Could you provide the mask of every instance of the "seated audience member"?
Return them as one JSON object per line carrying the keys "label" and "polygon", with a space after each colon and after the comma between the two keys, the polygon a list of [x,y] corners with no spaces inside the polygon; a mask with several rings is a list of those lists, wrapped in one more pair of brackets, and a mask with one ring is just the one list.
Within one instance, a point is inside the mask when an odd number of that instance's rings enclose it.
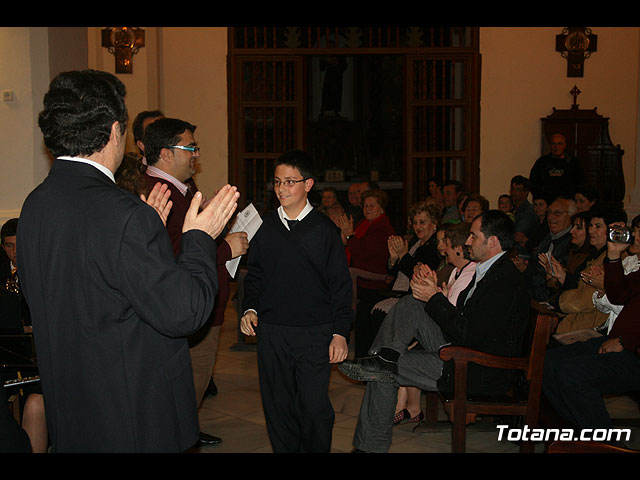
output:
{"label": "seated audience member", "polygon": [[358,276],[355,287],[358,301],[356,306],[355,329],[355,345],[356,355],[367,349],[363,346],[370,342],[375,334],[370,323],[370,310],[380,298],[380,292],[389,287],[386,277],[388,277],[387,265],[389,256],[388,239],[395,234],[389,218],[384,211],[387,207],[388,199],[387,195],[382,189],[366,190],[362,195],[364,219],[354,228],[353,221],[345,215],[340,216],[340,227],[343,240],[346,245],[347,255],[353,275]]}
{"label": "seated audience member", "polygon": [[489,210],[489,204],[488,200],[484,197],[480,195],[476,194],[469,194],[465,199],[462,205],[461,212],[462,210],[462,221],[471,224],[476,217]]}
{"label": "seated audience member", "polygon": [[441,219],[441,223],[457,223],[461,221],[461,215],[458,206],[459,202],[464,195],[462,184],[458,181],[454,180],[450,180],[445,182],[442,188],[443,211]]}
{"label": "seated audience member", "polygon": [[426,201],[432,201],[436,202],[441,209],[444,207],[442,194],[442,182],[439,178],[435,177],[430,177],[427,182],[429,195],[427,196]]}
{"label": "seated audience member", "polygon": [[539,222],[532,204],[527,200],[531,189],[531,184],[528,178],[521,175],[516,175],[511,179],[510,188],[510,193],[513,203],[513,210],[515,218],[515,229],[516,227],[515,241],[520,247],[524,247],[529,237],[532,236]]}
{"label": "seated audience member", "polygon": [[591,185],[581,185],[576,188],[574,198],[576,202],[578,208],[578,212],[588,211],[593,205],[595,205],[599,198],[599,194],[598,190],[595,186]]}
{"label": "seated audience member", "polygon": [[[629,244],[628,248],[622,252],[621,257],[624,274],[627,275],[640,269],[640,261],[639,257],[640,251],[640,214],[633,219],[631,227],[633,235],[633,243]],[[611,331],[617,317],[620,313],[624,305],[617,305],[610,302],[608,297],[604,291],[597,290],[592,296],[594,304],[598,310],[608,315],[607,322],[599,330],[607,334]],[[592,267],[586,276],[594,280],[600,277],[604,278],[604,266],[599,267]]]}
{"label": "seated audience member", "polygon": [[[425,202],[419,202],[411,206],[409,213],[413,238],[409,242],[400,236],[390,236],[387,243],[389,252],[388,269],[389,275],[394,278],[391,290],[392,297],[379,300],[373,307],[371,311],[371,330],[374,337],[380,324],[390,309],[397,301],[399,297],[409,293],[409,283],[417,264],[427,264],[431,269],[436,270],[440,263],[440,256],[438,250],[436,232],[440,214],[439,208],[433,205],[427,206]],[[381,298],[386,297],[387,292],[381,294]]]}
{"label": "seated audience member", "polygon": [[409,213],[413,238],[408,242],[401,236],[390,236],[387,243],[389,253],[388,268],[389,272],[396,277],[396,283],[404,282],[403,291],[408,292],[408,285],[415,266],[420,263],[429,265],[431,269],[436,269],[441,261],[438,253],[437,238],[435,234],[440,220],[440,212],[435,205],[430,206],[423,202],[419,202],[411,206]]}
{"label": "seated audience member", "polygon": [[389,236],[388,245],[389,256],[388,267],[389,274],[393,279],[392,291],[393,297],[384,299],[386,292],[381,294],[380,299],[371,309],[370,318],[367,323],[369,327],[367,331],[370,337],[357,339],[358,329],[356,333],[356,343],[358,352],[365,355],[382,321],[390,309],[397,301],[399,297],[409,293],[409,283],[416,265],[424,264],[433,269],[437,268],[440,262],[440,258],[437,248],[436,228],[440,218],[440,210],[434,205],[427,206],[424,202],[418,202],[412,206],[409,213],[411,220],[411,229],[413,233],[413,237],[409,243],[401,236]]}
{"label": "seated audience member", "polygon": [[513,200],[509,194],[503,194],[499,196],[498,203],[498,209],[506,214],[510,218],[515,222],[515,216],[513,213]]}
{"label": "seated audience member", "polygon": [[353,225],[357,226],[360,221],[364,218],[362,210],[361,201],[360,183],[352,183],[348,189],[348,204],[345,210],[346,216],[353,218]]}
{"label": "seated audience member", "polygon": [[[466,223],[452,224],[445,231],[444,249],[447,261],[454,268],[446,282],[438,282],[438,285],[443,285],[442,290],[451,304],[456,305],[459,294],[467,287],[475,272],[476,263],[470,261],[468,251],[465,247],[465,242],[469,235],[470,225]],[[425,418],[420,406],[421,392],[420,388],[399,386],[398,399],[393,425],[421,422]],[[427,270],[423,265],[416,268]]]}
{"label": "seated audience member", "polygon": [[[387,452],[391,443],[394,414],[399,386],[413,386],[429,391],[451,392],[453,388],[453,363],[441,361],[438,354],[439,348],[446,343],[469,347],[497,355],[512,356],[522,354],[529,315],[530,302],[521,274],[505,254],[513,244],[514,223],[502,212],[490,210],[473,221],[466,244],[469,250],[470,259],[477,262],[474,281],[460,294],[454,307],[436,283],[434,274],[424,275],[420,271],[411,279],[412,296],[405,296],[386,317],[370,350],[370,357],[344,362],[338,368],[352,379],[368,382],[366,388],[354,437],[355,451]],[[469,365],[468,391],[470,395],[502,395],[512,386],[515,372],[476,365]],[[423,349],[406,349],[416,337]]]}
{"label": "seated audience member", "polygon": [[332,187],[325,187],[322,191],[321,205],[318,209],[320,213],[327,215],[337,226],[339,217],[345,213],[344,209],[339,202],[336,189]]}
{"label": "seated audience member", "polygon": [[556,293],[548,284],[547,273],[541,261],[542,256],[546,259],[548,255],[552,255],[557,263],[566,268],[570,251],[571,239],[571,218],[576,212],[575,201],[558,197],[549,207],[547,214],[549,233],[531,253],[531,258],[526,264],[524,276],[531,298],[538,301],[547,301]]}
{"label": "seated audience member", "polygon": [[436,270],[437,280],[439,285],[448,281],[450,275],[454,268],[447,260],[446,251],[447,246],[446,239],[446,230],[452,226],[458,224],[440,224],[436,232],[437,248],[441,260]]}
{"label": "seated audience member", "polygon": [[640,359],[638,355],[640,346],[640,269],[625,274],[622,258],[622,254],[629,245],[607,242],[604,262],[604,288],[611,303],[623,306],[611,329],[607,334],[581,342],[550,348],[547,352],[544,363],[543,392],[556,412],[579,429],[609,429],[613,426],[602,395],[623,393],[640,390]]}
{"label": "seated audience member", "polygon": [[[7,260],[0,263],[0,333],[5,333],[9,335],[21,335],[25,333],[25,327],[31,327],[31,319],[28,305],[23,295],[19,277],[17,258],[17,236],[18,218],[7,220],[0,230],[0,238]],[[28,434],[33,453],[45,453],[48,446],[48,434],[44,406],[44,400],[40,383],[36,382],[25,385],[19,391],[20,408],[22,421],[20,426]],[[15,379],[21,376],[34,376],[39,374],[35,367],[31,367],[25,370],[8,362],[7,366],[0,372],[0,389],[4,381]],[[32,357],[34,353],[30,346],[30,342],[25,344],[22,337],[15,337],[11,346],[12,351],[26,357]],[[7,402],[0,402],[1,409]]]}
{"label": "seated audience member", "polygon": [[627,216],[623,210],[613,205],[597,204],[590,210],[591,216],[589,227],[589,235],[590,243],[596,250],[595,258],[588,260],[585,267],[580,273],[582,277],[575,288],[563,291],[558,299],[558,305],[560,312],[564,315],[559,322],[556,333],[564,333],[584,329],[596,328],[604,323],[607,319],[607,315],[597,310],[592,301],[593,293],[597,290],[604,290],[601,281],[583,277],[590,267],[602,265],[607,253],[607,232],[608,226],[615,222],[622,222],[626,224]]}
{"label": "seated audience member", "polygon": [[535,248],[549,232],[546,214],[550,201],[542,197],[532,196],[532,202],[536,216],[539,222],[533,232],[531,237],[527,241],[525,245],[525,250],[529,252]]}
{"label": "seated audience member", "polygon": [[571,222],[572,226],[570,231],[571,237],[571,244],[569,252],[569,256],[565,267],[559,264],[553,255],[549,258],[545,256],[540,256],[539,261],[547,273],[548,285],[553,289],[559,292],[565,289],[569,289],[576,288],[580,279],[580,273],[585,267],[587,262],[596,257],[597,250],[591,245],[588,230],[591,218],[590,212],[579,212],[572,216]]}

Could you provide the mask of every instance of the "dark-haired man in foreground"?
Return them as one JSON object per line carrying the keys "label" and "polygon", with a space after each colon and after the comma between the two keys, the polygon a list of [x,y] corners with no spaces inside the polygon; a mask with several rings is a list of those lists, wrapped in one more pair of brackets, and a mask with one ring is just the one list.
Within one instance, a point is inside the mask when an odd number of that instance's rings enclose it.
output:
{"label": "dark-haired man in foreground", "polygon": [[[355,451],[374,452],[387,452],[391,444],[393,421],[399,386],[415,386],[427,391],[452,392],[454,383],[452,362],[442,363],[437,352],[441,346],[448,343],[472,348],[497,355],[509,356],[520,355],[523,349],[529,310],[529,298],[521,275],[505,253],[513,246],[514,229],[513,222],[502,212],[491,210],[474,219],[466,244],[472,260],[478,262],[475,274],[469,285],[459,296],[456,307],[451,304],[437,286],[434,276],[425,278],[415,274],[411,283],[412,295],[422,302],[415,302],[413,311],[392,318],[388,315],[370,350],[372,356],[341,363],[340,370],[350,377],[367,383],[354,438]],[[508,390],[513,380],[513,372],[474,365],[469,365],[468,394],[473,395],[500,395]],[[417,338],[424,350],[407,349],[413,338]]]}
{"label": "dark-haired man in foreground", "polygon": [[60,73],[52,82],[38,120],[47,147],[56,159],[47,178],[26,198],[18,228],[18,257],[24,294],[30,307],[52,449],[56,452],[181,452],[197,443],[199,430],[187,337],[198,330],[209,317],[217,291],[216,248],[215,240],[236,208],[238,195],[234,187],[227,186],[198,214],[202,194],[197,193],[185,218],[180,256],[176,260],[162,219],[166,219],[166,187],[156,186],[147,199],[157,210],[115,184],[114,175],[123,158],[127,126],[124,84],[107,72],[89,70]]}

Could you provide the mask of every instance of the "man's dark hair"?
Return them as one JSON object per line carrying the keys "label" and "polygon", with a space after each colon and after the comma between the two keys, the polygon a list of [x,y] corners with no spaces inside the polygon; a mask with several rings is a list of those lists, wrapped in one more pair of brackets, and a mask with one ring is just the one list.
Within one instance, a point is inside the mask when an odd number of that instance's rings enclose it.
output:
{"label": "man's dark hair", "polygon": [[194,133],[197,127],[183,120],[172,118],[160,118],[149,125],[146,129],[143,138],[143,142],[145,146],[145,155],[148,165],[153,165],[157,163],[162,149],[176,145],[180,140],[180,135],[187,131]]}
{"label": "man's dark hair", "polygon": [[304,179],[314,178],[313,171],[313,158],[307,153],[301,150],[295,149],[283,154],[274,161],[274,169],[280,165],[284,165],[298,169],[298,170]]}
{"label": "man's dark hair", "polygon": [[53,156],[89,156],[102,150],[109,140],[113,123],[118,121],[121,135],[126,131],[128,118],[127,110],[124,100],[126,93],[123,83],[115,76],[107,72],[92,70],[61,72],[51,82],[49,90],[44,97],[44,108],[38,118],[38,124],[43,134],[45,144]]}
{"label": "man's dark hair", "polygon": [[151,111],[144,111],[139,113],[134,120],[132,124],[132,130],[134,141],[135,142],[142,140],[144,135],[143,126],[144,121],[149,118],[164,117],[164,113],[159,110],[155,110]]}
{"label": "man's dark hair", "polygon": [[478,216],[481,220],[480,230],[487,240],[491,236],[496,236],[498,239],[502,249],[502,251],[508,251],[513,247],[514,243],[515,227],[514,223],[506,214],[499,210],[489,210]]}
{"label": "man's dark hair", "polygon": [[3,245],[6,237],[16,236],[18,223],[18,218],[13,218],[4,223],[0,230],[0,241]]}
{"label": "man's dark hair", "polygon": [[457,180],[450,179],[446,181],[445,181],[443,185],[443,187],[453,185],[456,193],[460,193],[463,192],[463,187],[461,182]]}
{"label": "man's dark hair", "polygon": [[525,191],[530,192],[531,190],[531,183],[529,179],[528,178],[521,175],[515,175],[511,180],[511,185],[515,184],[516,185],[521,185],[524,189]]}

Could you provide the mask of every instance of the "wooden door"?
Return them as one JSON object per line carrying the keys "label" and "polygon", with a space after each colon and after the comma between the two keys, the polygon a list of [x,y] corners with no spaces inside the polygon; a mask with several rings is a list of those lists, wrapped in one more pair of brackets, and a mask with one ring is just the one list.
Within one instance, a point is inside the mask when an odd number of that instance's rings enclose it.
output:
{"label": "wooden door", "polygon": [[441,180],[453,179],[461,181],[468,192],[477,192],[479,187],[478,164],[478,136],[476,131],[478,122],[477,94],[479,90],[474,83],[475,72],[478,67],[476,57],[471,55],[408,55],[406,61],[406,135],[405,198],[408,204],[428,197],[428,178],[435,177]]}
{"label": "wooden door", "polygon": [[259,212],[263,212],[273,207],[274,199],[271,184],[273,173],[273,161],[283,153],[294,148],[303,148],[304,138],[304,120],[303,109],[304,87],[302,80],[304,64],[301,57],[297,56],[235,56],[230,67],[230,81],[234,82],[235,88],[231,88],[230,115],[234,134],[230,135],[230,141],[235,143],[230,150],[232,157],[229,162],[230,181],[241,188],[241,206],[252,202]]}

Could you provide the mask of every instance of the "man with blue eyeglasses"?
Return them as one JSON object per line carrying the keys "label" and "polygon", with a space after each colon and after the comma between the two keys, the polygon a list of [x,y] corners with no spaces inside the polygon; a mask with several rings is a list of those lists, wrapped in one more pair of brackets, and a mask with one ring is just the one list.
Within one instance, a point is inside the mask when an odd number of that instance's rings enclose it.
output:
{"label": "man with blue eyeglasses", "polygon": [[[176,256],[180,249],[183,222],[192,198],[197,190],[192,176],[196,173],[196,162],[200,155],[200,150],[194,136],[196,126],[182,120],[173,118],[159,118],[147,126],[144,132],[143,142],[148,165],[146,171],[147,186],[150,190],[159,181],[165,183],[171,192],[170,199],[173,203],[166,225]],[[210,381],[218,347],[219,334],[224,317],[224,310],[230,294],[229,287],[229,275],[225,266],[227,261],[240,255],[245,254],[248,248],[247,233],[237,232],[217,239],[217,265],[219,290],[214,309],[207,324],[189,339],[189,345],[197,405],[200,406]],[[219,438],[200,431],[199,446],[216,445],[223,441]]]}

